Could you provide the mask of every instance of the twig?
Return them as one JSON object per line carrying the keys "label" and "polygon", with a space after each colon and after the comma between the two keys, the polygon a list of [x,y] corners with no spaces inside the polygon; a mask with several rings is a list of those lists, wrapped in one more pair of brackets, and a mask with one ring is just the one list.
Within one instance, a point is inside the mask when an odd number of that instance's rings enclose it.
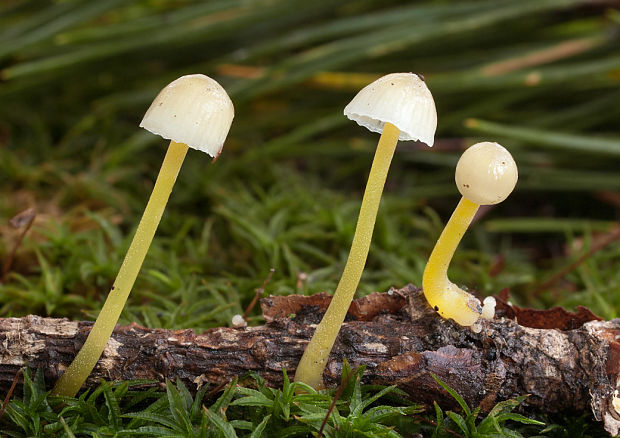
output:
{"label": "twig", "polygon": [[212,397],[219,392],[230,383],[231,380],[227,381],[225,381],[223,382],[218,385],[208,393],[205,397],[206,400],[208,400]]}
{"label": "twig", "polygon": [[564,41],[556,45],[521,56],[492,63],[482,68],[483,75],[488,76],[495,76],[504,74],[530,67],[538,66],[559,60],[578,55],[595,47],[601,43],[601,39],[597,37],[588,37],[586,38],[580,38]]}
{"label": "twig", "polygon": [[275,271],[275,268],[271,268],[266,278],[261,287],[257,289],[254,297],[246,309],[243,315],[243,319],[246,320],[250,313],[257,303],[260,297],[264,294],[266,286],[270,281]]}
{"label": "twig", "polygon": [[534,296],[538,296],[543,291],[549,288],[568,274],[574,270],[585,261],[599,251],[620,239],[620,226],[613,228],[611,232],[598,241],[593,244],[589,251],[583,254],[573,262],[553,275],[547,280],[541,283],[531,292]]}
{"label": "twig", "polygon": [[[467,438],[462,435],[456,432],[449,429],[444,426],[444,431],[458,438]],[[420,416],[419,420],[426,423],[431,425],[437,427],[437,423],[429,419]]]}
{"label": "twig", "polygon": [[[431,406],[435,401],[447,409],[455,407],[455,401],[437,385],[431,374],[437,375],[448,385],[456,387],[467,404],[489,412],[498,402],[514,395],[532,394],[523,404],[529,409],[540,409],[548,413],[569,410],[590,411],[594,417],[602,420],[607,431],[616,436],[620,431],[619,410],[615,399],[620,371],[620,319],[604,322],[591,317],[563,330],[574,315],[554,311],[529,311],[550,323],[544,328],[531,329],[526,319],[520,324],[512,318],[497,318],[483,321],[482,333],[474,333],[440,317],[428,306],[422,290],[409,286],[394,293],[377,293],[355,300],[328,361],[323,377],[326,385],[336,388],[344,379],[340,376],[344,358],[355,368],[366,364],[364,382],[373,385],[395,385],[406,393],[413,402]],[[311,296],[269,297],[261,300],[266,325],[247,328],[216,327],[199,334],[191,330],[147,329],[136,324],[115,327],[111,343],[86,383],[87,388],[97,385],[101,378],[112,380],[142,379],[158,381],[180,379],[191,388],[207,383],[215,386],[251,371],[258,373],[268,386],[277,387],[283,383],[283,368],[292,375],[317,322],[328,307],[331,297],[325,293]],[[48,383],[54,381],[76,354],[92,326],[91,322],[44,318],[31,315],[23,318],[0,318],[0,388],[8,390],[17,371],[24,366],[42,370]]]}
{"label": "twig", "polygon": [[30,208],[25,210],[13,217],[10,221],[11,225],[15,228],[19,228],[25,225],[24,229],[19,236],[7,258],[5,259],[2,270],[2,275],[0,279],[0,282],[4,282],[13,262],[15,255],[25,236],[31,227],[36,216],[34,208]]}
{"label": "twig", "polygon": [[336,392],[330,405],[323,421],[318,432],[317,438],[321,438],[323,431],[334,408],[337,402],[341,396],[343,392],[345,387],[350,383],[351,378],[357,375],[356,374],[357,369],[351,371],[346,380],[341,384]]}
{"label": "twig", "polygon": [[1,420],[3,416],[6,408],[15,389],[19,379],[20,374],[23,372],[23,368],[16,373],[13,381],[7,393],[0,410],[0,418]]}

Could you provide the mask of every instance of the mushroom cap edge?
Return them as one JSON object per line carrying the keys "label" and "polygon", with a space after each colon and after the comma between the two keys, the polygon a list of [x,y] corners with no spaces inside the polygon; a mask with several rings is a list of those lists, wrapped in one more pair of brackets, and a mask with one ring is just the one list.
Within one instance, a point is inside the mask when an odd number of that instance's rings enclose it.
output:
{"label": "mushroom cap edge", "polygon": [[382,77],[371,83],[358,92],[344,110],[345,116],[371,131],[381,133],[386,122],[393,123],[400,131],[399,140],[418,140],[432,147],[437,124],[437,115],[434,100],[425,82],[419,75],[412,73],[392,73]]}
{"label": "mushroom cap edge", "polygon": [[204,152],[213,157],[220,153],[234,117],[234,107],[228,95],[224,89],[217,81],[203,74],[192,74],[180,77],[169,84],[160,91],[146,112],[139,126],[166,139],[185,144],[190,147]]}

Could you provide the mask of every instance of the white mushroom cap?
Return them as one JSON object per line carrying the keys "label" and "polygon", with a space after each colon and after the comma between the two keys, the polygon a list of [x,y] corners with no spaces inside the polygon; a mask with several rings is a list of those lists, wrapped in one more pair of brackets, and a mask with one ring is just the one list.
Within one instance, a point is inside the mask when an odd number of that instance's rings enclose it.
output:
{"label": "white mushroom cap", "polygon": [[214,80],[202,74],[194,74],[180,77],[165,87],[153,101],[140,124],[144,128],[163,137],[204,152],[213,157],[219,154],[230,128],[234,114],[234,108],[232,102],[224,89]]}
{"label": "white mushroom cap", "polygon": [[237,327],[238,328],[247,326],[247,323],[243,316],[239,314],[235,314],[232,318],[232,323],[233,327]]}
{"label": "white mushroom cap", "polygon": [[344,109],[344,114],[350,119],[365,127],[371,131],[381,133],[386,122],[393,124],[400,130],[399,140],[419,140],[430,146],[433,145],[435,132],[437,124],[437,117],[434,100],[423,79],[418,75],[411,73],[393,73],[382,77],[363,88]]}
{"label": "white mushroom cap", "polygon": [[485,319],[491,320],[494,318],[496,305],[496,301],[494,297],[486,297],[483,301],[483,303],[481,317]]}
{"label": "white mushroom cap", "polygon": [[464,197],[478,205],[487,205],[500,203],[512,192],[518,179],[517,165],[509,152],[499,144],[490,142],[481,142],[470,147],[463,153],[456,166],[455,179],[458,189]]}

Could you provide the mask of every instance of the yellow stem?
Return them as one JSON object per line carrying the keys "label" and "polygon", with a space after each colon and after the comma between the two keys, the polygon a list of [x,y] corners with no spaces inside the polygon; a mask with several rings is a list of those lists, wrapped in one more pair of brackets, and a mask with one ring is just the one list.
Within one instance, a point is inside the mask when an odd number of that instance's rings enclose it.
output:
{"label": "yellow stem", "polygon": [[390,123],[386,123],[378,144],[360,209],[358,221],[349,256],[341,278],[328,309],[308,345],[296,370],[295,381],[301,381],[315,388],[323,387],[322,374],[329,355],[358,285],[366,262],[381,197],[388,171],[400,133],[399,129]]}
{"label": "yellow stem", "polygon": [[63,374],[56,383],[52,393],[58,395],[75,396],[96,364],[108,341],[119,318],[145,257],[164,211],[167,202],[188,149],[187,145],[171,141],[151,195],[133,239],[110,292],[85,343],[69,367]]}
{"label": "yellow stem", "polygon": [[425,296],[430,305],[445,318],[451,318],[460,324],[468,326],[473,324],[478,318],[480,313],[478,300],[466,292],[460,289],[449,281],[447,274],[449,265],[456,249],[472,220],[479,206],[466,198],[462,197],[439,238],[428,260],[423,276],[423,288]]}

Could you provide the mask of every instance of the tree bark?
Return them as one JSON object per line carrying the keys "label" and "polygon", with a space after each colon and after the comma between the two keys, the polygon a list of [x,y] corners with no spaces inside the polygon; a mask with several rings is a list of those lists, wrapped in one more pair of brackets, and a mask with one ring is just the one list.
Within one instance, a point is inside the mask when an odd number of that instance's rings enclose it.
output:
{"label": "tree bark", "polygon": [[[615,435],[620,431],[620,342],[620,319],[602,321],[584,308],[574,315],[561,309],[534,311],[510,306],[500,298],[496,318],[491,321],[482,320],[482,333],[476,333],[443,319],[428,306],[420,289],[409,286],[402,289],[373,294],[353,302],[325,370],[324,379],[327,385],[337,385],[344,358],[354,367],[365,365],[364,384],[397,385],[419,403],[430,404],[435,400],[449,408],[454,402],[432,379],[431,372],[457,390],[469,404],[488,410],[499,401],[529,393],[525,405],[546,412],[566,410],[590,410],[596,420],[603,421],[608,432]],[[148,329],[135,324],[116,328],[97,366],[87,381],[87,386],[97,385],[99,380],[151,379],[157,381],[181,379],[195,388],[205,384],[220,384],[251,371],[259,372],[271,386],[282,384],[282,369],[292,376],[304,349],[330,300],[326,293],[312,296],[268,297],[261,302],[266,322],[264,326],[241,328],[215,328],[198,335],[191,330]],[[0,387],[6,391],[20,369],[26,366],[44,371],[47,384],[54,382],[71,361],[85,340],[93,323],[29,316],[22,318],[0,319]]]}

